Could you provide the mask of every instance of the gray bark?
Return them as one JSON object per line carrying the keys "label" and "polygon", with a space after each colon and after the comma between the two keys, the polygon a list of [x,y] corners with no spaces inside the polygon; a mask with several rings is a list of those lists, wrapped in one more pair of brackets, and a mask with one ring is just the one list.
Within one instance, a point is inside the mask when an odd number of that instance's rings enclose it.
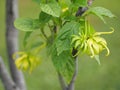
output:
{"label": "gray bark", "polygon": [[64,79],[60,73],[58,73],[58,76],[59,80],[62,90],[66,90],[67,88],[67,86],[64,80]]}
{"label": "gray bark", "polygon": [[76,57],[75,60],[74,64],[75,62],[75,68],[74,73],[72,79],[68,85],[66,84],[64,80],[62,75],[59,73],[58,74],[59,81],[61,86],[62,90],[74,90],[76,88],[74,87],[75,85],[74,86],[76,78],[77,77],[78,69],[78,57]]}
{"label": "gray bark", "polygon": [[20,90],[18,88],[13,81],[8,73],[8,71],[7,71],[3,61],[1,57],[0,58],[0,77],[3,83],[3,85],[5,89],[6,90]]}
{"label": "gray bark", "polygon": [[12,58],[13,53],[17,52],[18,50],[18,31],[14,28],[14,24],[13,24],[15,19],[18,17],[18,0],[6,0],[6,41],[8,56],[10,66],[10,70],[12,78],[14,82],[20,89],[21,90],[26,90],[26,88],[24,78],[22,72],[17,69],[15,65],[14,60]]}
{"label": "gray bark", "polygon": [[66,90],[74,90],[75,88],[75,84],[74,86],[75,82],[78,72],[78,57],[76,57],[75,60],[74,64],[75,62],[75,68],[73,76],[71,81]]}

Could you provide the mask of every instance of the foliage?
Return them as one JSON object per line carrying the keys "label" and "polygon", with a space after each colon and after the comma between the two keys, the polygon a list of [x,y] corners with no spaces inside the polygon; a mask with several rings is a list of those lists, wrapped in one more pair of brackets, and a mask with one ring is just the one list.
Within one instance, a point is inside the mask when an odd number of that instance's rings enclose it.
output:
{"label": "foliage", "polygon": [[15,27],[18,27],[19,30],[26,31],[33,31],[37,29],[39,29],[39,21],[35,19],[36,20],[29,18],[19,18],[15,21],[15,25],[14,23]]}
{"label": "foliage", "polygon": [[112,14],[108,9],[101,7],[92,7],[94,8],[90,8],[86,13],[91,13],[97,16],[105,23],[106,23],[103,17],[104,16],[111,18],[115,17],[116,16]]}
{"label": "foliage", "polygon": [[[75,17],[75,13],[77,12],[79,7],[88,7],[87,0],[33,0],[38,3],[40,7],[40,13],[38,17],[38,19],[23,18],[19,18],[15,20],[15,24],[14,22],[16,28],[23,31],[27,31],[25,32],[27,33],[24,41],[25,47],[27,43],[27,39],[31,36],[30,34],[38,30],[42,33],[42,38],[44,35],[45,40],[44,39],[43,43],[45,42],[47,47],[49,48],[51,52],[50,55],[52,59],[52,61],[57,71],[63,75],[67,83],[69,83],[72,78],[74,71],[75,66],[74,64],[74,60],[77,55],[78,57],[79,52],[86,54],[87,54],[91,57],[94,57],[99,63],[99,55],[105,48],[107,51],[107,55],[109,55],[109,50],[107,46],[107,43],[105,39],[98,35],[111,33],[114,31],[110,32],[96,32],[96,31],[92,25],[88,22],[87,18],[90,14],[94,14],[98,17],[104,22],[103,16],[105,16],[111,18],[115,17],[110,11],[102,7],[89,7],[87,11],[81,16]],[[49,37],[45,31],[46,27],[48,27],[51,33]],[[32,65],[26,65],[24,71],[25,69],[30,67],[31,68],[33,63],[30,64]],[[20,57],[16,60],[16,64],[18,67],[19,69],[18,59],[22,58]],[[73,48],[77,51],[74,55],[72,54],[73,50]],[[40,47],[41,45],[42,44],[39,44],[34,48],[39,49],[36,47]],[[33,49],[31,49],[27,51],[31,51]],[[39,53],[42,50],[38,50]],[[37,61],[34,61],[35,64],[38,60],[38,58]],[[36,60],[37,57],[33,59]],[[40,54],[38,53],[37,53],[38,55]],[[26,60],[30,61],[27,59],[26,59]]]}

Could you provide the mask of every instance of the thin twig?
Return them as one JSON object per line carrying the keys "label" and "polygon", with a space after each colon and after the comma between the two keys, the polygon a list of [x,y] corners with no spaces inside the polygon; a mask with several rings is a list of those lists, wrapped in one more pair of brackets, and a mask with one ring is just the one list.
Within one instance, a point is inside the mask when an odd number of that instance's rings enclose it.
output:
{"label": "thin twig", "polygon": [[67,90],[74,90],[75,89],[74,86],[75,82],[78,72],[78,57],[76,57],[75,60],[74,64],[75,62],[75,68],[73,76],[71,81],[69,85],[68,86]]}
{"label": "thin twig", "polygon": [[62,75],[58,72],[59,81],[61,86],[62,90],[66,90],[67,88],[67,86]]}
{"label": "thin twig", "polygon": [[41,31],[43,35],[46,39],[47,41],[48,39],[48,38],[46,34],[45,33],[43,28],[41,28]]}
{"label": "thin twig", "polygon": [[88,6],[91,6],[94,0],[88,0],[87,4],[88,2]]}
{"label": "thin twig", "polygon": [[[77,12],[76,13],[75,17],[76,15],[76,17],[81,16],[85,13],[83,12],[86,12],[88,9],[88,7],[79,7]],[[87,2],[88,6],[91,6],[94,0],[88,0]]]}

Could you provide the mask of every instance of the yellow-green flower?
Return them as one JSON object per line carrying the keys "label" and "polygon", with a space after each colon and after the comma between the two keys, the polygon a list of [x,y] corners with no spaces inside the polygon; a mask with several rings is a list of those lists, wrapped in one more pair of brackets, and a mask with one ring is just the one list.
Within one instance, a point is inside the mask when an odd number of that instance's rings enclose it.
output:
{"label": "yellow-green flower", "polygon": [[22,52],[16,52],[13,56],[14,60],[15,58],[15,63],[18,69],[25,71],[27,71],[32,72],[34,68],[35,68],[39,65],[40,61],[40,60],[37,56],[30,54],[32,53]]}
{"label": "yellow-green flower", "polygon": [[70,8],[66,7],[62,9],[62,12],[65,12]]}
{"label": "yellow-green flower", "polygon": [[74,44],[74,48],[78,50],[78,51],[75,56],[79,54],[80,52],[85,53],[86,53],[92,57],[96,57],[95,56],[100,54],[100,52],[106,49],[107,51],[106,57],[107,56],[108,56],[110,52],[107,46],[107,43],[105,39],[101,37],[100,36],[100,35],[105,34],[110,34],[114,32],[114,30],[112,27],[112,31],[108,32],[95,32],[95,31],[91,25],[89,24],[87,23],[89,22],[85,22],[85,29],[80,32],[79,35],[73,35],[72,38],[72,42],[70,43]]}

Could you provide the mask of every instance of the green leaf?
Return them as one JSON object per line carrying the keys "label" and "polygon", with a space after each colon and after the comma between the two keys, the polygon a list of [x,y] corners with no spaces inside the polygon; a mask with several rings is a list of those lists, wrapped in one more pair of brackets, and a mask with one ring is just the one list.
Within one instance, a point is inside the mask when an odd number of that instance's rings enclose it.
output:
{"label": "green leaf", "polygon": [[[32,0],[32,1],[37,3],[38,4],[42,3],[46,3],[46,0]],[[53,0],[49,0],[47,1],[51,1]]]}
{"label": "green leaf", "polygon": [[78,20],[78,18],[74,16],[70,15],[66,15],[66,17],[64,19],[67,21],[74,21]]}
{"label": "green leaf", "polygon": [[70,22],[66,24],[61,28],[61,29],[58,35],[56,41],[55,39],[55,44],[57,49],[57,53],[58,55],[62,53],[64,51],[72,49],[71,48],[71,36],[75,34],[78,34],[79,30],[80,24],[76,22]]}
{"label": "green leaf", "polygon": [[31,0],[33,1],[39,4],[40,4],[41,0]]}
{"label": "green leaf", "polygon": [[39,16],[39,21],[42,23],[47,23],[52,17],[52,16],[43,12],[41,12]]}
{"label": "green leaf", "polygon": [[66,7],[69,7],[71,4],[71,0],[60,0],[59,3],[62,8],[62,9]]}
{"label": "green leaf", "polygon": [[56,44],[57,50],[57,55],[61,54],[63,51],[70,50],[71,48],[70,41],[69,37],[68,39],[60,40],[58,40]]}
{"label": "green leaf", "polygon": [[38,42],[33,43],[31,46],[32,49],[38,47],[42,45],[44,43],[42,41],[38,41]]}
{"label": "green leaf", "polygon": [[41,10],[46,13],[55,17],[59,17],[61,12],[61,9],[57,2],[51,2],[53,3],[42,4],[41,2],[40,6]]}
{"label": "green leaf", "polygon": [[113,15],[112,12],[105,8],[101,7],[92,7],[94,8],[90,8],[86,13],[88,13],[86,14],[91,13],[97,16],[105,23],[105,21],[103,17],[104,16],[111,18],[115,17],[114,13]]}
{"label": "green leaf", "polygon": [[36,30],[40,28],[40,25],[39,20],[35,19],[27,18],[19,18],[15,20],[14,25],[16,28],[22,31],[32,31]]}
{"label": "green leaf", "polygon": [[87,6],[87,1],[89,0],[74,0],[73,2],[77,7],[80,6],[78,7],[82,6],[81,7]]}
{"label": "green leaf", "polygon": [[55,49],[53,46],[52,50],[53,48],[52,56],[52,60],[55,67],[58,72],[63,76],[64,76],[65,81],[68,83],[69,83],[72,78],[74,71],[74,67],[75,67],[74,63],[74,59],[71,55],[69,51],[66,51],[62,53],[59,55],[57,55],[56,47]]}
{"label": "green leaf", "polygon": [[29,38],[32,32],[26,32],[24,38],[23,43],[24,47],[26,47],[28,38]]}

